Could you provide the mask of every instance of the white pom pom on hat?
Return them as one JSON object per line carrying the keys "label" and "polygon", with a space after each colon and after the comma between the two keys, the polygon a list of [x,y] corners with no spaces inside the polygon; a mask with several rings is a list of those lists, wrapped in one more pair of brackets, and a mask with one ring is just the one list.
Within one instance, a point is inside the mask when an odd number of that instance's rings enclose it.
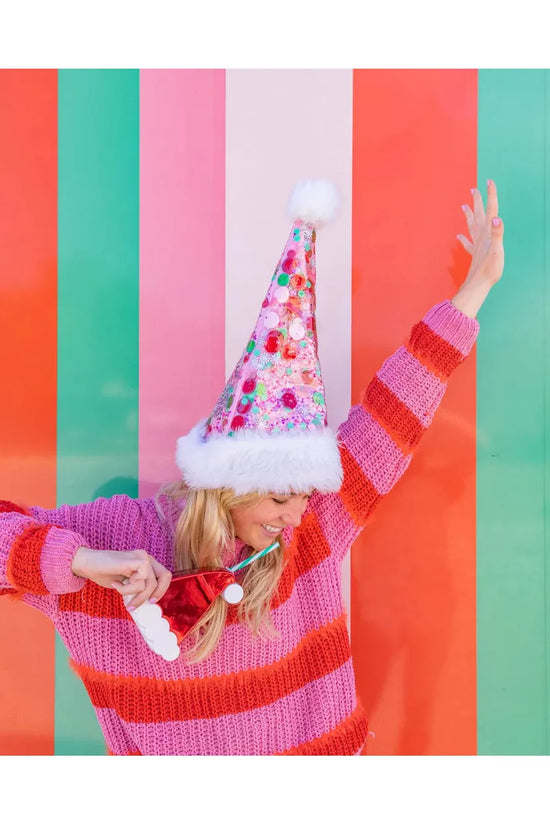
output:
{"label": "white pom pom on hat", "polygon": [[288,205],[288,214],[292,220],[302,220],[317,227],[327,224],[332,220],[337,210],[340,200],[336,186],[330,181],[321,179],[302,181],[296,185],[291,194]]}

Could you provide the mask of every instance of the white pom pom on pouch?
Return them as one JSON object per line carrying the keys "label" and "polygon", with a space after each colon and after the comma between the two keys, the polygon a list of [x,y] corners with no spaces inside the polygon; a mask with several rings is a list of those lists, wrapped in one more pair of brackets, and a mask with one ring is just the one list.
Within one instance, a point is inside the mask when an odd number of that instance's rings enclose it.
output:
{"label": "white pom pom on pouch", "polygon": [[302,220],[317,227],[321,226],[330,222],[334,216],[339,204],[339,196],[335,185],[329,181],[321,179],[317,180],[308,180],[297,184],[291,194],[288,206],[288,213],[292,220]]}

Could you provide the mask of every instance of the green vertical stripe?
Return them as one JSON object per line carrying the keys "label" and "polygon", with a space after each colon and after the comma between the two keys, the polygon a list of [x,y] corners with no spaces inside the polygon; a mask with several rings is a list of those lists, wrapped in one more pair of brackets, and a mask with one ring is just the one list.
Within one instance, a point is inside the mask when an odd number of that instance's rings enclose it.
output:
{"label": "green vertical stripe", "polygon": [[[59,75],[58,350],[58,503],[78,503],[119,492],[137,496],[138,450],[139,176],[139,72],[135,70],[60,70]],[[55,753],[60,754],[96,754],[105,752],[103,740],[86,692],[68,666],[65,648],[58,638],[56,654]]]}
{"label": "green vertical stripe", "polygon": [[548,359],[548,345],[545,335],[544,281],[545,277],[545,201],[549,183],[545,167],[546,119],[544,70],[488,70],[479,72],[478,186],[484,193],[487,176],[494,178],[499,188],[500,211],[505,223],[506,262],[504,275],[480,313],[481,333],[478,345],[478,519],[478,753],[483,754],[548,754],[547,721],[547,659],[545,563],[545,475],[545,345]]}

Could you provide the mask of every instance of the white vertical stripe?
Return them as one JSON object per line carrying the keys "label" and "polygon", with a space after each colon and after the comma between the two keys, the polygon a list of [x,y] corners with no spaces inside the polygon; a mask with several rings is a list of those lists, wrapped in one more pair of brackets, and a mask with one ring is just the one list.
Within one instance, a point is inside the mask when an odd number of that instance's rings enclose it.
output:
{"label": "white vertical stripe", "polygon": [[[286,209],[291,190],[298,181],[310,178],[325,178],[334,182],[342,195],[341,207],[334,221],[317,232],[317,320],[320,360],[325,384],[329,423],[334,430],[347,415],[351,396],[351,250],[352,150],[352,116],[353,70],[322,70],[227,70],[226,82],[226,377],[231,373],[253,329],[270,280],[290,230]],[[343,567],[344,597],[349,612],[349,556]]]}

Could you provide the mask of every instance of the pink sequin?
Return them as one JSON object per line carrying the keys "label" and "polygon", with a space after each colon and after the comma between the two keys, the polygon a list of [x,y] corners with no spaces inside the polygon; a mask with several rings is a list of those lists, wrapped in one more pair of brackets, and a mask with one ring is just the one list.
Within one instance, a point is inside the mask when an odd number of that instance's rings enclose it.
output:
{"label": "pink sequin", "polygon": [[252,405],[250,399],[243,397],[240,401],[238,405],[237,410],[239,413],[246,414],[250,409]]}
{"label": "pink sequin", "polygon": [[288,392],[283,393],[282,400],[285,407],[292,409],[296,408],[297,402],[296,398],[292,392]]}
{"label": "pink sequin", "polygon": [[256,377],[250,377],[243,383],[243,393],[248,394],[252,393],[256,387]]}
{"label": "pink sequin", "polygon": [[273,354],[279,351],[280,346],[283,336],[277,331],[275,332],[271,332],[267,337],[264,346],[265,350],[269,353]]}

